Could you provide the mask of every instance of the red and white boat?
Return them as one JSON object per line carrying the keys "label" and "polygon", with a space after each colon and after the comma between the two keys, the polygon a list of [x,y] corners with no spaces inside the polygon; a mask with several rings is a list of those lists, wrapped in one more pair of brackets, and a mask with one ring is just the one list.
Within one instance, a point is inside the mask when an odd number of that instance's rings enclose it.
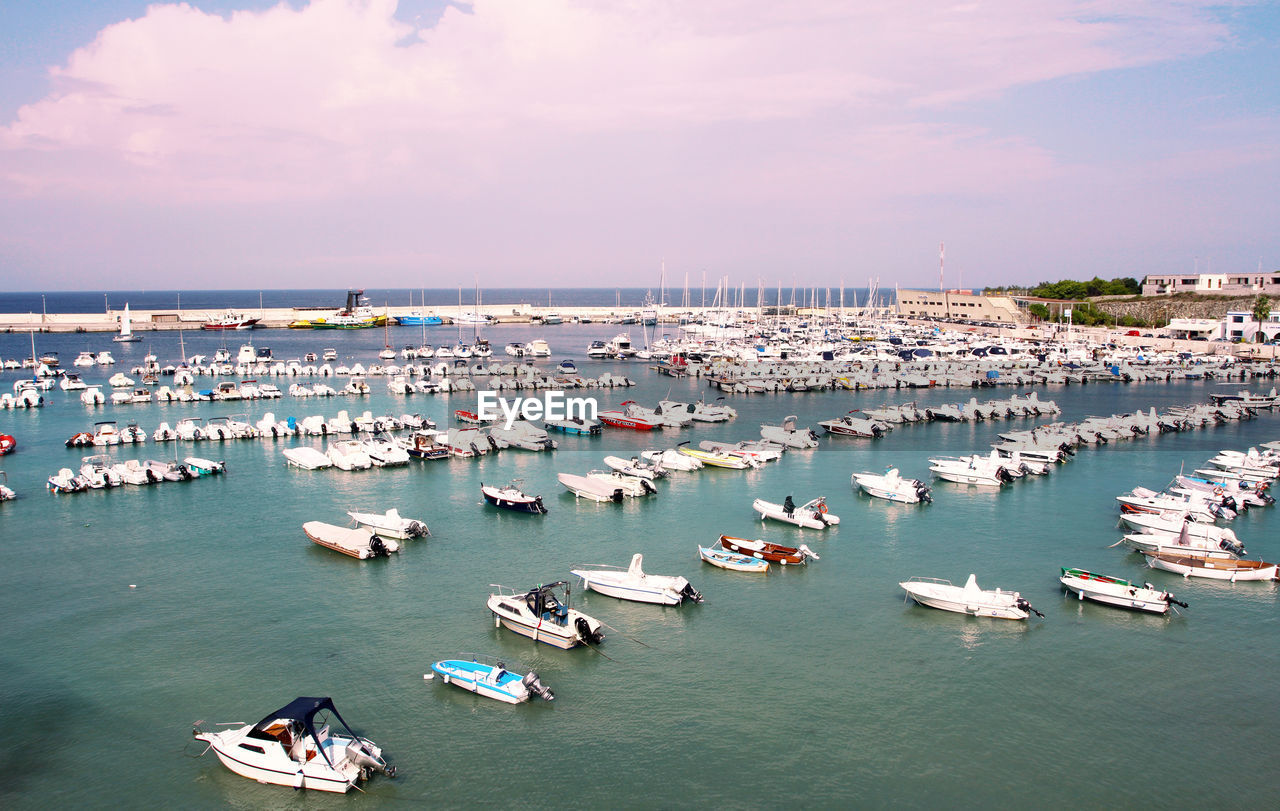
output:
{"label": "red and white boat", "polygon": [[642,431],[650,431],[660,426],[661,422],[642,415],[638,406],[632,401],[623,401],[617,410],[602,411],[597,414],[597,419],[609,426]]}
{"label": "red and white boat", "polygon": [[475,413],[470,411],[458,409],[454,411],[454,416],[457,421],[467,424],[476,425],[486,425],[496,421],[496,417],[489,419],[484,419]]}
{"label": "red and white boat", "polygon": [[17,441],[12,435],[4,434],[0,434],[0,455],[4,455],[13,451],[17,446]]}
{"label": "red and white boat", "polygon": [[202,330],[244,330],[253,329],[260,319],[249,317],[231,310],[228,310],[220,316],[212,316],[202,326]]}

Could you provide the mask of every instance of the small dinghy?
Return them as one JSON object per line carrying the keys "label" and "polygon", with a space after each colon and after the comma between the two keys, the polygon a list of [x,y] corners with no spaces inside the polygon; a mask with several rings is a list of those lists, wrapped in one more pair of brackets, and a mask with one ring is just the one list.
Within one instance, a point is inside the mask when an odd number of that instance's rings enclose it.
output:
{"label": "small dinghy", "polygon": [[1278,564],[1252,560],[1223,559],[1189,553],[1175,554],[1160,552],[1142,551],[1150,567],[1167,571],[1187,577],[1195,577],[1233,582],[1248,580],[1252,581],[1277,580]]}
{"label": "small dinghy", "polygon": [[534,640],[565,650],[581,645],[595,645],[603,642],[602,622],[570,607],[570,587],[566,581],[558,581],[547,585],[539,585],[522,594],[491,583],[500,591],[490,594],[486,604],[494,617],[496,627],[503,627]]}
{"label": "small dinghy", "polygon": [[387,764],[379,747],[354,733],[338,713],[329,697],[299,697],[253,725],[233,724],[219,732],[204,731],[196,721],[192,732],[194,739],[206,742],[225,766],[238,775],[267,784],[344,793],[377,771],[394,778],[396,768]]}
{"label": "small dinghy", "polygon": [[1125,580],[1074,568],[1062,567],[1060,580],[1064,587],[1078,596],[1081,601],[1088,599],[1105,605],[1160,614],[1166,614],[1172,605],[1187,607],[1187,603],[1178,601],[1172,593],[1155,589],[1151,584],[1138,585]]}
{"label": "small dinghy", "polygon": [[400,539],[407,539],[430,535],[429,529],[424,522],[400,516],[397,509],[393,508],[382,514],[376,514],[348,511],[348,515],[361,527],[369,529],[383,538]]}
{"label": "small dinghy", "polygon": [[395,540],[381,538],[371,530],[366,528],[351,528],[338,526],[316,521],[303,523],[303,532],[316,544],[361,560],[375,557],[386,556],[401,549]]}
{"label": "small dinghy", "polygon": [[852,474],[853,486],[858,487],[864,492],[873,497],[901,503],[932,503],[931,489],[923,482],[917,479],[905,479],[901,477],[898,468],[891,468],[883,474],[867,472]]}
{"label": "small dinghy", "polygon": [[803,544],[795,548],[759,540],[743,539],[725,535],[720,535],[719,540],[720,546],[728,551],[766,561],[778,563],[782,565],[794,565],[805,564],[809,559],[818,560],[819,556]]}
{"label": "small dinghy", "polygon": [[[441,660],[432,664],[432,670],[440,676],[444,684],[451,684],[473,693],[507,703],[516,704],[524,702],[535,696],[547,701],[554,701],[554,695],[550,688],[542,683],[537,673],[531,670],[522,675],[508,670],[503,661],[471,654],[462,654],[470,659]],[[429,674],[424,678],[431,679],[433,675]]]}
{"label": "small dinghy", "polygon": [[769,566],[768,561],[728,551],[722,548],[698,546],[699,555],[702,560],[714,566],[734,571],[758,573],[767,573]]}
{"label": "small dinghy", "polygon": [[1018,592],[1008,592],[1000,589],[990,590],[980,589],[976,583],[976,575],[971,574],[963,587],[954,586],[950,581],[933,578],[913,578],[900,584],[910,598],[921,605],[942,610],[982,617],[1025,620],[1033,613],[1042,618],[1042,614],[1034,609]]}
{"label": "small dinghy", "polygon": [[839,517],[828,512],[824,496],[813,499],[799,507],[795,506],[791,496],[787,496],[782,505],[757,499],[752,504],[753,509],[761,515],[761,520],[772,519],[792,524],[803,528],[822,529],[839,524]]}
{"label": "small dinghy", "polygon": [[504,488],[481,483],[481,492],[486,502],[496,507],[513,511],[535,514],[547,514],[547,509],[543,503],[541,496],[530,496],[519,489],[520,480],[516,479]]}
{"label": "small dinghy", "polygon": [[642,568],[642,555],[638,553],[633,556],[629,567],[625,569],[603,565],[591,568],[576,568],[571,570],[572,574],[582,579],[584,586],[600,593],[620,599],[665,605],[678,605],[686,599],[696,603],[701,603],[704,597],[682,576],[647,575]]}

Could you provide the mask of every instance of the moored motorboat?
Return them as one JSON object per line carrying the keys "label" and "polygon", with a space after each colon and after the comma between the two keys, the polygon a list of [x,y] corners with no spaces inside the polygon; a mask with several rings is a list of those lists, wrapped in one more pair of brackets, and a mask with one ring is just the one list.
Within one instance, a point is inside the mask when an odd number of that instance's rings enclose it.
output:
{"label": "moored motorboat", "polygon": [[288,465],[306,470],[314,470],[323,469],[333,466],[333,461],[329,456],[312,447],[305,446],[282,449],[282,454],[285,458]]}
{"label": "moored motorboat", "polygon": [[547,701],[554,700],[554,695],[550,688],[542,683],[537,673],[531,670],[522,675],[509,670],[503,661],[473,654],[462,654],[469,659],[455,659],[436,661],[432,666],[433,673],[440,675],[442,681],[473,693],[507,703],[516,704],[526,701],[535,695]]}
{"label": "moored motorboat", "polygon": [[571,418],[573,419],[555,420],[549,419],[544,421],[544,427],[548,430],[554,430],[569,434],[582,435],[599,435],[603,428],[599,421],[580,418]]}
{"label": "moored motorboat", "polygon": [[227,464],[223,461],[215,461],[199,457],[187,457],[183,460],[184,464],[197,476],[204,476],[215,475],[225,473]]}
{"label": "moored motorboat", "polygon": [[853,485],[860,488],[870,496],[900,503],[928,503],[932,501],[931,489],[923,482],[916,479],[906,479],[900,476],[898,468],[891,468],[883,474],[865,472],[852,474]]}
{"label": "moored motorboat", "polygon": [[650,431],[664,424],[658,419],[645,415],[643,410],[632,401],[625,401],[616,409],[597,412],[597,417],[600,421],[609,426],[640,431]]}
{"label": "moored motorboat", "polygon": [[950,581],[933,578],[913,578],[900,584],[910,598],[921,605],[972,616],[1024,620],[1033,613],[1043,618],[1018,592],[1008,592],[1000,589],[984,590],[978,587],[975,574],[971,574],[963,587],[953,585]]}
{"label": "moored motorboat", "polygon": [[1074,568],[1062,567],[1060,579],[1065,588],[1077,595],[1081,601],[1087,599],[1106,605],[1161,614],[1167,613],[1172,605],[1187,607],[1185,602],[1178,601],[1172,593],[1156,589],[1150,584],[1137,585],[1129,581]]}
{"label": "moored motorboat", "polygon": [[621,502],[625,496],[625,490],[620,486],[613,483],[574,474],[560,473],[557,476],[558,481],[573,493],[575,497],[584,498],[599,502]]}
{"label": "moored motorboat", "polygon": [[585,586],[595,591],[620,599],[667,605],[678,605],[687,599],[693,602],[702,602],[702,596],[684,577],[645,574],[642,567],[643,554],[635,553],[628,568],[608,566],[579,567],[571,570],[572,574],[582,579]]}
{"label": "moored motorboat", "polygon": [[761,514],[761,520],[772,519],[795,525],[803,528],[824,529],[839,524],[839,517],[829,512],[824,497],[814,498],[798,508],[794,503],[791,496],[787,496],[782,505],[758,499],[754,500],[752,506],[755,511]]}
{"label": "moored motorboat", "polygon": [[547,514],[547,508],[543,505],[542,496],[530,496],[519,489],[520,480],[516,480],[504,487],[499,487],[492,485],[486,485],[482,482],[480,487],[482,495],[486,502],[496,507],[513,511],[535,514]]}
{"label": "moored motorboat", "polygon": [[737,470],[741,470],[758,468],[760,463],[751,458],[739,455],[715,453],[689,447],[687,441],[677,445],[677,451],[681,454],[690,457],[707,466],[717,467]]}
{"label": "moored motorboat", "polygon": [[[388,765],[382,755],[382,750],[370,741],[355,734],[338,713],[329,697],[300,697],[252,725],[225,725],[232,727],[218,732],[204,731],[199,720],[193,727],[193,738],[206,742],[225,766],[236,774],[267,784],[344,793],[376,771],[394,777],[395,767]],[[316,719],[323,711],[331,714],[328,722]],[[340,724],[340,732],[332,727]]]}
{"label": "moored motorboat", "polygon": [[581,645],[596,645],[604,640],[601,621],[570,607],[570,585],[564,580],[545,585],[539,585],[522,594],[494,584],[498,591],[489,595],[487,605],[495,620],[495,626],[501,626],[534,640],[562,649],[568,649]]}
{"label": "moored motorboat", "polygon": [[383,513],[368,513],[351,511],[347,513],[359,527],[371,530],[378,535],[384,538],[397,539],[407,539],[430,535],[427,525],[421,521],[402,517],[394,507]]}
{"label": "moored motorboat", "polygon": [[819,556],[803,544],[794,548],[757,539],[745,539],[721,534],[719,538],[720,546],[730,552],[784,565],[806,564],[809,559],[818,560]]}
{"label": "moored motorboat", "polygon": [[354,529],[311,520],[302,525],[304,533],[316,544],[361,560],[374,557],[385,556],[392,552],[398,552],[400,548],[396,541],[382,538],[369,529],[365,528]]}
{"label": "moored motorboat", "polygon": [[711,547],[703,547],[698,545],[699,557],[704,561],[716,567],[734,571],[757,573],[767,573],[769,566],[769,561],[729,551],[723,548]]}

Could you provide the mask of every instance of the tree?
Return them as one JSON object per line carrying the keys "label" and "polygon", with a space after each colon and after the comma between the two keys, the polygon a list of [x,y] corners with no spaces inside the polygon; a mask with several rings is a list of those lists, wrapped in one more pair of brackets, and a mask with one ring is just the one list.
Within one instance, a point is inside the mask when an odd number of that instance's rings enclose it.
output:
{"label": "tree", "polygon": [[1253,318],[1257,322],[1260,334],[1262,323],[1269,318],[1272,309],[1270,300],[1264,294],[1259,294],[1255,300],[1252,312]]}
{"label": "tree", "polygon": [[1029,313],[1041,321],[1047,321],[1050,317],[1050,312],[1047,306],[1040,302],[1033,302],[1028,307]]}

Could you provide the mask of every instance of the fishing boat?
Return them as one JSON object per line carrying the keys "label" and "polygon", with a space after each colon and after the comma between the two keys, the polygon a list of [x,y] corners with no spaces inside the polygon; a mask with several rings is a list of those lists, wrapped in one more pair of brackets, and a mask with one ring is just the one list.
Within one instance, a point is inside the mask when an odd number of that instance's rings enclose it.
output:
{"label": "fishing boat", "polygon": [[601,621],[570,607],[570,585],[564,580],[545,585],[539,585],[522,593],[491,583],[498,591],[489,595],[487,605],[495,620],[495,627],[503,627],[534,640],[562,649],[569,649],[581,645],[597,645],[604,640]]}
{"label": "fishing boat", "polygon": [[760,559],[728,551],[722,548],[698,546],[700,559],[714,566],[734,571],[757,573],[767,573],[770,563],[766,560]]}
{"label": "fishing boat", "polygon": [[930,503],[932,499],[931,490],[925,483],[917,479],[906,479],[901,477],[898,468],[891,468],[882,474],[866,472],[852,474],[852,484],[873,497],[901,503]]}
{"label": "fishing boat", "polygon": [[229,309],[218,315],[210,315],[200,328],[207,331],[242,330],[253,329],[260,319],[247,316],[233,310]]}
{"label": "fishing boat", "polygon": [[[443,684],[450,684],[473,693],[507,703],[516,704],[526,701],[535,695],[547,701],[554,701],[554,695],[550,688],[542,683],[537,673],[531,670],[522,675],[509,670],[503,661],[474,654],[462,654],[471,658],[444,660],[433,663],[432,669],[435,674],[440,674]],[[425,677],[429,679],[433,676],[429,674]]]}
{"label": "fishing boat", "polygon": [[314,448],[306,446],[287,448],[282,451],[288,465],[306,470],[317,470],[332,467],[334,462],[325,454]]}
{"label": "fishing boat", "polygon": [[839,524],[839,517],[829,512],[824,497],[818,497],[797,508],[791,496],[787,496],[782,505],[758,499],[754,500],[752,506],[755,511],[761,514],[761,520],[772,519],[795,525],[803,528],[824,529]]}
{"label": "fishing boat", "polygon": [[361,560],[374,557],[385,556],[400,550],[399,544],[394,540],[382,538],[369,529],[343,527],[316,521],[312,521],[302,524],[303,532],[316,544]]}
{"label": "fishing boat", "polygon": [[625,496],[625,491],[621,486],[613,483],[574,474],[558,473],[557,480],[578,498],[585,498],[599,502],[622,502]]}
{"label": "fishing boat", "polygon": [[118,334],[114,336],[112,340],[120,343],[137,342],[142,340],[141,336],[132,331],[131,316],[128,303],[127,302],[119,318],[119,330]]}
{"label": "fishing boat", "polygon": [[513,511],[535,514],[547,514],[547,509],[543,503],[541,496],[531,496],[523,492],[518,486],[521,480],[517,479],[505,487],[499,487],[482,483],[480,487],[482,495],[486,502],[496,507]]}
{"label": "fishing boat", "polygon": [[1232,582],[1242,581],[1277,580],[1277,564],[1260,561],[1216,558],[1190,552],[1178,554],[1162,552],[1143,551],[1148,566],[1188,577],[1224,580]]}
{"label": "fishing boat", "polygon": [[351,511],[347,513],[359,527],[371,530],[376,534],[384,538],[403,540],[431,535],[429,530],[424,522],[400,516],[397,509],[393,508],[382,514],[367,513]]}
{"label": "fishing boat", "polygon": [[809,559],[818,560],[819,556],[804,544],[794,548],[757,539],[745,539],[721,534],[718,541],[721,547],[730,552],[784,565],[799,565],[807,563]]}
{"label": "fishing boat", "polygon": [[665,605],[679,605],[686,599],[696,603],[704,601],[702,596],[683,576],[648,575],[642,569],[643,555],[636,552],[627,568],[601,565],[574,568],[570,572],[581,579],[585,587],[603,594],[620,599]]}
{"label": "fishing boat", "polygon": [[193,738],[208,743],[222,764],[238,775],[268,784],[343,793],[370,777],[376,771],[394,778],[396,768],[387,764],[379,747],[354,733],[339,714],[330,697],[300,697],[252,725],[219,725],[233,727],[219,732],[204,731],[199,720],[193,727]]}
{"label": "fishing boat", "polygon": [[1024,620],[1032,613],[1043,618],[1018,592],[1008,592],[1000,589],[984,590],[978,587],[975,574],[971,574],[963,587],[954,586],[950,581],[934,578],[912,578],[899,584],[910,598],[921,605],[972,616]]}
{"label": "fishing boat", "polygon": [[1187,603],[1178,601],[1172,593],[1156,589],[1150,584],[1137,585],[1130,581],[1075,568],[1062,567],[1060,581],[1066,589],[1077,595],[1080,601],[1087,599],[1106,605],[1160,614],[1168,613],[1172,605],[1187,607]]}

